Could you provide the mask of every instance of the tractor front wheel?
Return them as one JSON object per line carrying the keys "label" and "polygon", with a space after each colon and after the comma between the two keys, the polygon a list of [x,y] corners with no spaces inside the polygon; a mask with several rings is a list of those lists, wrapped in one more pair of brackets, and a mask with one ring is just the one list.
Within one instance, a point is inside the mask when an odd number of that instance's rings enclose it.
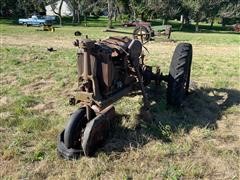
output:
{"label": "tractor front wheel", "polygon": [[188,43],[179,43],[174,52],[170,66],[169,77],[168,77],[167,98],[167,103],[174,106],[178,107],[182,105],[184,99],[188,93],[190,78],[191,69],[192,57],[192,45]]}
{"label": "tractor front wheel", "polygon": [[86,107],[82,107],[74,112],[71,116],[65,128],[64,135],[64,143],[67,148],[77,148],[77,149],[81,147],[81,138],[82,132],[86,126],[87,122],[88,122],[86,112]]}

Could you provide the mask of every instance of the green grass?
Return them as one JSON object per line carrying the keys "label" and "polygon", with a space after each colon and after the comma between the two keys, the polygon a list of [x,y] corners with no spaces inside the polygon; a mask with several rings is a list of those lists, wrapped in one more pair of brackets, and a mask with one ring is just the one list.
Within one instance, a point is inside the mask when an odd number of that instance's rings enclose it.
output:
{"label": "green grass", "polygon": [[[239,179],[239,145],[240,141],[239,116],[240,92],[239,75],[239,35],[227,31],[211,33],[173,32],[172,37],[176,42],[162,42],[160,37],[145,45],[151,54],[146,53],[146,63],[150,65],[160,65],[162,72],[167,75],[172,54],[178,42],[188,42],[193,44],[193,54],[191,94],[186,100],[182,109],[167,108],[165,95],[166,83],[157,88],[153,83],[147,91],[151,102],[151,111],[155,119],[153,123],[145,122],[140,115],[142,100],[141,95],[127,96],[115,103],[117,113],[116,124],[105,144],[96,154],[93,158],[83,157],[76,161],[66,161],[59,158],[56,153],[57,137],[67,122],[70,113],[78,108],[68,105],[68,96],[74,93],[74,89],[77,85],[76,56],[76,51],[71,42],[76,39],[72,34],[79,29],[84,35],[88,34],[91,39],[103,39],[116,34],[103,32],[107,19],[100,19],[100,27],[66,26],[59,28],[53,33],[49,32],[37,31],[38,27],[24,27],[5,20],[0,20],[1,45],[0,50],[0,150],[0,178],[7,179],[46,179],[166,179]],[[58,51],[48,52],[47,47],[53,47]],[[92,20],[92,26],[96,26],[99,22]]]}

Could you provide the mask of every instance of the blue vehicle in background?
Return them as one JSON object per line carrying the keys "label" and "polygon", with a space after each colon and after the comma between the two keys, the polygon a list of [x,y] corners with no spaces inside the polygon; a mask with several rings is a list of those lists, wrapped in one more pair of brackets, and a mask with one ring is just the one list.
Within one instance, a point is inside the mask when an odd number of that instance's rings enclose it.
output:
{"label": "blue vehicle in background", "polygon": [[36,26],[51,25],[53,24],[55,20],[55,16],[40,16],[34,15],[30,18],[24,19],[20,19],[19,18],[18,23],[21,24],[28,26]]}

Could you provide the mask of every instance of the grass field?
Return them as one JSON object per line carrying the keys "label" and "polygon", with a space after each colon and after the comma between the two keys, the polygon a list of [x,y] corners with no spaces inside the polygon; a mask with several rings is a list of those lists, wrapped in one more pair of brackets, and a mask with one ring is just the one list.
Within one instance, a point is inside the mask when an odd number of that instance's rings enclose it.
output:
{"label": "grass field", "polygon": [[[0,97],[0,179],[138,179],[239,179],[240,159],[240,107],[240,35],[225,31],[210,33],[173,32],[172,37],[176,42],[163,42],[158,38],[146,45],[150,53],[146,53],[147,59],[146,63],[150,65],[160,65],[163,72],[168,73],[169,64],[174,50],[178,42],[188,42],[193,44],[193,58],[191,82],[191,92],[186,101],[183,108],[179,110],[167,107],[165,95],[166,84],[147,91],[151,100],[151,111],[154,117],[155,121],[151,123],[144,122],[139,115],[142,102],[142,96],[128,96],[115,103],[117,112],[116,125],[106,143],[96,154],[93,158],[84,157],[75,161],[68,161],[60,159],[56,152],[57,136],[64,127],[71,113],[78,108],[68,105],[68,98],[73,92],[77,85],[76,58],[76,50],[71,43],[75,40],[73,33],[78,30],[94,39],[103,39],[113,34],[103,33],[104,27],[90,27],[66,26],[56,29],[55,33],[39,31],[34,27],[24,27],[0,21],[1,45],[0,58],[0,82],[1,86]],[[53,47],[58,51],[48,52],[47,47]]]}

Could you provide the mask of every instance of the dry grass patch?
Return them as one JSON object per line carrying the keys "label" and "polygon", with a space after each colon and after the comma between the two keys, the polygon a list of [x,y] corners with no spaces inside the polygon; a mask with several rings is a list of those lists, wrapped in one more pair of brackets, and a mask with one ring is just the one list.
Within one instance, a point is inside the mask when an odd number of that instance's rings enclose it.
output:
{"label": "dry grass patch", "polygon": [[38,93],[42,92],[47,91],[51,88],[54,87],[54,81],[52,80],[46,80],[42,79],[36,82],[31,83],[23,87],[22,90],[25,94],[31,94]]}

